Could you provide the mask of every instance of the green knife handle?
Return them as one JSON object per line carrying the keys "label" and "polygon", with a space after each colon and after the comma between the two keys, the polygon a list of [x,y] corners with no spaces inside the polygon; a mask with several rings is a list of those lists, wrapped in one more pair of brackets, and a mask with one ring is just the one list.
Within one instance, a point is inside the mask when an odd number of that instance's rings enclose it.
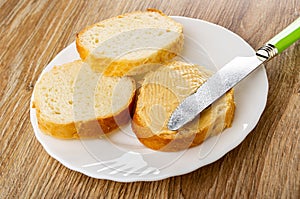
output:
{"label": "green knife handle", "polygon": [[297,19],[292,23],[288,26],[282,31],[266,43],[269,44],[270,44],[276,47],[278,51],[279,54],[295,42],[300,39],[300,17]]}

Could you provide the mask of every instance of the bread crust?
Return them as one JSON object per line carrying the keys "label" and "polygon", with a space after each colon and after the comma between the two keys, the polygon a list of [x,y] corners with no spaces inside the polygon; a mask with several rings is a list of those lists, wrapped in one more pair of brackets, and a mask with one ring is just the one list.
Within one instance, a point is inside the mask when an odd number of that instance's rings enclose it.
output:
{"label": "bread crust", "polygon": [[77,52],[78,52],[81,59],[84,60],[86,59],[89,54],[88,48],[87,50],[83,45],[80,40],[81,35],[83,34],[85,30],[88,30],[88,27],[86,28],[82,31],[81,32],[76,34],[76,38],[75,41]]}

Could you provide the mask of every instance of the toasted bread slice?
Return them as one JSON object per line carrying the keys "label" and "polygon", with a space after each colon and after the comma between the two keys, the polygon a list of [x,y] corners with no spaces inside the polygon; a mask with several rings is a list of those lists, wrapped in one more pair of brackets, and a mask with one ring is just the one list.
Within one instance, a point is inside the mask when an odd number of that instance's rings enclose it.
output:
{"label": "toasted bread slice", "polygon": [[[93,70],[100,72],[107,76],[122,76],[134,73],[135,76],[138,71],[144,71],[144,67],[150,66],[149,63],[160,63],[168,61],[180,53],[183,47],[183,42],[184,38],[182,25],[176,22],[161,12],[156,10],[150,10],[143,12],[137,12],[129,13],[108,19],[87,27],[78,33],[76,39],[76,44],[77,50],[81,58],[91,66]],[[136,70],[136,67],[141,67],[140,70]]]}
{"label": "toasted bread slice", "polygon": [[135,95],[135,83],[133,79],[128,77],[105,77],[92,71],[89,66],[80,61],[75,61],[60,66],[56,66],[51,70],[43,75],[35,86],[34,93],[34,100],[33,105],[36,109],[38,124],[41,130],[45,133],[58,138],[70,139],[73,138],[94,138],[113,131],[130,120],[130,115],[132,107],[133,99]]}
{"label": "toasted bread slice", "polygon": [[230,127],[233,120],[235,107],[233,90],[228,91],[224,96],[219,99],[201,113],[200,116],[184,126],[177,131],[172,131],[167,128],[168,121],[172,113],[182,100],[196,91],[199,86],[204,83],[211,74],[211,72],[199,66],[178,61],[174,61],[161,68],[154,72],[150,73],[146,76],[137,99],[136,107],[132,123],[133,130],[142,144],[154,150],[171,151],[177,151],[201,144],[206,139],[211,136],[219,134],[226,128]]}

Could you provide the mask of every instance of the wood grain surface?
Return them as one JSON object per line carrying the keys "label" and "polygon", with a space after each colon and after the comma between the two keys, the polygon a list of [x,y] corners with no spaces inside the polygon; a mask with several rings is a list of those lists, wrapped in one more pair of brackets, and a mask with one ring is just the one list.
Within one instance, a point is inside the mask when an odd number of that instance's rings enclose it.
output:
{"label": "wood grain surface", "polygon": [[300,44],[296,43],[277,57],[266,64],[267,73],[269,81],[269,94],[266,108],[256,127],[240,145],[216,162],[185,175],[152,182],[119,183],[114,181],[93,179],[77,172],[68,169],[54,159],[50,157],[36,139],[29,118],[29,104],[33,88],[41,71],[55,56],[59,52],[74,40],[76,33],[86,26],[107,18],[127,12],[149,8],[157,8],[169,15],[178,15],[202,19],[225,27],[241,36],[255,49],[259,47],[294,20],[300,16],[300,0],[238,0],[171,0],[136,1],[130,0],[93,1],[29,0],[0,0],[0,7],[0,145],[0,198],[145,198],[300,198],[300,158],[299,154],[300,122]]}

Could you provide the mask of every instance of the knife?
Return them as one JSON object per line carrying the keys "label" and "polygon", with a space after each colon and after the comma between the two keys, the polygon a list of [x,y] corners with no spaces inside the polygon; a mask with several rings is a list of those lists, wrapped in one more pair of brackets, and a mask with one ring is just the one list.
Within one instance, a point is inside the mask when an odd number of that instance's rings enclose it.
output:
{"label": "knife", "polygon": [[189,96],[182,101],[172,114],[168,123],[168,128],[171,130],[176,130],[192,120],[202,111],[216,100],[225,94],[230,89],[256,69],[261,65],[276,56],[295,42],[300,39],[300,17],[270,40],[256,52],[256,55],[249,57],[236,57],[224,66],[208,79],[205,83],[201,85],[195,93]]}

